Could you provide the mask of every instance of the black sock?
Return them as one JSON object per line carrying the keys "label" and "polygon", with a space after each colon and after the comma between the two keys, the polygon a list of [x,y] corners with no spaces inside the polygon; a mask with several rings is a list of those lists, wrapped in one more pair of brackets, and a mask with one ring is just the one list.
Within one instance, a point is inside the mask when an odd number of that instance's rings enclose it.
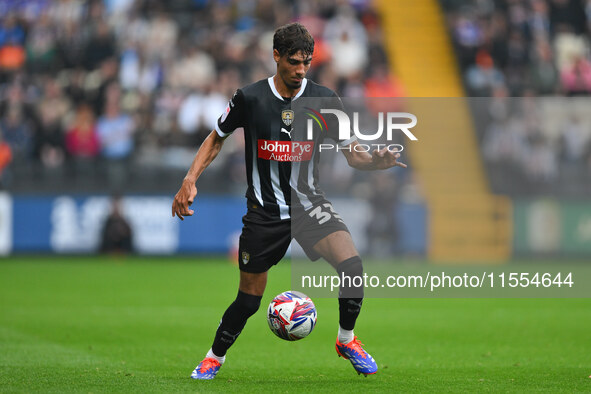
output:
{"label": "black sock", "polygon": [[[364,290],[362,281],[363,271],[362,261],[359,256],[355,256],[340,263],[337,267],[337,271],[342,282],[339,293],[339,321],[340,327],[346,330],[353,330],[357,319],[360,313],[364,295]],[[355,280],[356,277],[360,278]]]}
{"label": "black sock", "polygon": [[339,298],[339,323],[340,327],[346,330],[353,330],[355,326],[356,320],[360,313],[363,300],[362,298]]}
{"label": "black sock", "polygon": [[238,337],[245,325],[249,317],[253,315],[258,310],[262,296],[257,296],[244,293],[239,291],[235,300],[226,310],[218,327],[212,347],[212,351],[216,356],[223,357]]}

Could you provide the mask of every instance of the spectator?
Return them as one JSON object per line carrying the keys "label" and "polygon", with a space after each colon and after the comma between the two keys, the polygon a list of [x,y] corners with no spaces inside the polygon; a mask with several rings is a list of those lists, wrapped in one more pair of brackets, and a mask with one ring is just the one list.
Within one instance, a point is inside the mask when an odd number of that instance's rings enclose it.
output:
{"label": "spectator", "polygon": [[69,100],[64,96],[60,87],[55,81],[50,79],[46,82],[45,87],[44,96],[40,101],[37,109],[38,111],[39,123],[35,137],[35,142],[34,155],[40,160],[44,167],[51,168],[58,167],[64,162],[65,156],[65,143],[62,123],[70,108]]}
{"label": "spectator", "polygon": [[97,132],[101,148],[101,155],[107,160],[106,165],[107,177],[110,187],[114,189],[119,189],[125,185],[128,179],[129,171],[129,160],[134,150],[134,140],[135,124],[133,119],[130,115],[121,112],[119,103],[121,93],[118,84],[114,82],[107,88],[106,95],[106,106],[105,113],[98,119],[97,126]]}
{"label": "spectator", "polygon": [[47,13],[53,25],[60,27],[63,26],[80,21],[84,15],[88,2],[83,0],[69,0],[65,1],[51,1],[48,10],[47,8]]}
{"label": "spectator", "polygon": [[88,70],[94,70],[105,61],[115,56],[115,39],[108,25],[105,21],[99,21],[95,28],[95,32],[92,32],[91,38],[88,42],[84,52],[84,56],[83,60],[84,64]]}
{"label": "spectator", "polygon": [[0,129],[2,133],[3,139],[10,147],[12,154],[16,160],[25,160],[31,157],[33,141],[32,130],[29,123],[23,118],[23,112],[16,107],[9,107],[8,110],[2,119],[0,119]]}
{"label": "spectator", "polygon": [[14,44],[6,44],[0,48],[0,71],[14,71],[20,69],[25,63],[26,55],[24,50],[22,46]]}
{"label": "spectator", "polygon": [[4,186],[4,169],[8,166],[12,159],[12,152],[10,146],[5,142],[4,142],[1,134],[0,132],[0,186]]}
{"label": "spectator", "polygon": [[23,46],[25,37],[25,32],[23,28],[18,24],[15,14],[7,14],[0,22],[0,47],[7,45]]}
{"label": "spectator", "polygon": [[545,0],[532,0],[531,2],[532,12],[528,19],[529,27],[532,33],[533,37],[537,40],[549,40],[551,33],[551,27],[549,15],[548,5]]}
{"label": "spectator", "polygon": [[107,100],[105,113],[98,120],[97,127],[97,131],[101,147],[102,155],[108,159],[114,160],[125,159],[132,155],[134,147],[133,134],[135,130],[134,122],[130,115],[120,112],[120,90],[118,84],[112,83],[107,90]]}
{"label": "spectator", "polygon": [[371,206],[371,214],[366,226],[366,230],[368,241],[368,253],[377,258],[391,256],[396,251],[396,247],[399,237],[399,232],[396,220],[395,209],[398,198],[398,191],[391,173],[385,172],[376,172],[371,175],[371,182],[370,195],[368,199]]}
{"label": "spectator", "polygon": [[534,58],[535,60],[531,63],[529,72],[530,78],[530,85],[538,95],[549,95],[557,92],[557,85],[559,77],[558,72],[555,65],[551,48],[548,42],[544,40],[539,40],[536,46]]}
{"label": "spectator", "polygon": [[211,56],[195,47],[192,47],[187,49],[184,55],[175,65],[171,71],[169,81],[170,85],[177,88],[181,87],[199,90],[203,89],[209,84],[216,79],[216,71],[214,59]]}
{"label": "spectator", "polygon": [[564,31],[568,31],[577,34],[582,34],[585,30],[585,14],[582,1],[576,0],[550,0],[550,17],[551,27],[554,33]]}
{"label": "spectator", "polygon": [[122,214],[121,203],[122,203],[120,197],[114,196],[112,200],[111,211],[107,217],[103,226],[102,232],[100,252],[110,254],[129,254],[133,252],[133,236],[132,229],[127,220]]}
{"label": "spectator", "polygon": [[[401,82],[394,76],[389,73],[386,65],[377,65],[372,68],[371,76],[365,81],[365,93],[367,105],[372,112],[376,114],[380,112],[386,112],[402,108],[402,98],[406,96]],[[392,104],[396,100],[396,105],[393,109]]]}
{"label": "spectator", "polygon": [[340,76],[347,77],[357,73],[361,72],[367,63],[368,57],[368,49],[367,34],[365,29],[355,16],[353,9],[348,6],[342,6],[335,17],[326,23],[323,40],[331,46],[332,61],[331,64],[333,70]]}
{"label": "spectator", "polygon": [[568,96],[583,95],[587,95],[591,93],[591,62],[581,56],[577,56],[574,60],[571,66],[566,67],[561,73],[561,80],[563,89]]}
{"label": "spectator", "polygon": [[77,68],[70,71],[63,73],[66,75],[67,83],[64,87],[64,92],[68,97],[72,103],[80,103],[88,101],[88,92],[85,86],[85,81],[86,75],[85,71],[81,68]]}
{"label": "spectator", "polygon": [[96,130],[95,118],[90,106],[85,103],[81,103],[78,108],[73,122],[66,134],[66,147],[69,155],[75,158],[87,159],[88,158],[94,158],[100,153],[100,145]]}
{"label": "spectator", "polygon": [[117,84],[118,66],[117,60],[114,58],[108,58],[100,64],[100,68],[90,75],[89,74],[86,83],[88,85],[88,79],[93,78],[91,88],[87,95],[91,101],[95,115],[104,113],[107,100],[107,91],[108,87],[114,84]]}
{"label": "spectator", "polygon": [[585,153],[586,144],[589,137],[585,132],[580,120],[576,117],[571,117],[564,126],[562,130],[562,134],[560,138],[560,155],[563,162],[573,164],[580,164]]}
{"label": "spectator", "polygon": [[524,158],[524,169],[529,179],[535,183],[549,183],[555,180],[558,173],[558,164],[555,151],[549,144],[547,140],[541,133],[533,137],[531,144],[531,149]]}
{"label": "spectator", "polygon": [[88,28],[79,25],[73,21],[69,21],[64,24],[58,35],[58,50],[61,63],[61,66],[67,69],[82,67],[84,59],[86,47],[87,47],[90,33]]}
{"label": "spectator", "polygon": [[503,75],[498,68],[495,67],[494,62],[490,54],[485,51],[480,51],[476,57],[476,63],[467,70],[466,75],[466,79],[469,90],[472,96],[490,96],[494,88],[504,85],[505,79]]}
{"label": "spectator", "polygon": [[178,38],[178,27],[170,17],[163,12],[159,12],[151,21],[148,26],[146,34],[143,38],[143,50],[148,58],[158,58],[163,60],[172,58]]}
{"label": "spectator", "polygon": [[484,35],[482,27],[477,21],[472,12],[466,12],[455,17],[454,25],[452,33],[452,38],[457,48],[460,64],[464,67],[466,67],[473,63],[478,48],[482,46],[484,42]]}
{"label": "spectator", "polygon": [[35,24],[27,35],[26,48],[26,58],[28,70],[33,73],[45,73],[49,71],[54,71],[56,64],[57,44],[55,31],[55,27],[51,25],[51,22],[47,14],[42,14],[41,18]]}
{"label": "spectator", "polygon": [[9,14],[2,20],[0,20],[0,71],[5,70],[11,71],[16,70],[23,66],[26,57],[23,45],[25,37],[25,31],[17,22],[16,16],[13,14]]}
{"label": "spectator", "polygon": [[123,88],[129,90],[138,90],[144,93],[151,93],[161,84],[162,70],[159,62],[155,60],[149,60],[141,57],[141,54],[133,48],[129,48],[123,52],[121,59],[121,65],[119,75],[119,80]]}

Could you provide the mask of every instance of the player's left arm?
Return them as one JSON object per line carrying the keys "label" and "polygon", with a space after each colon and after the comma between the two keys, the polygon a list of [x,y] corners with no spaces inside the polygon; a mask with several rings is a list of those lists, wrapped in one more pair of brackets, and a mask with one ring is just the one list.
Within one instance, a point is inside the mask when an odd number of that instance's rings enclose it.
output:
{"label": "player's left arm", "polygon": [[356,151],[355,146],[359,144],[358,141],[354,141],[349,145],[351,149],[345,149],[341,150],[345,156],[349,165],[354,168],[361,170],[379,170],[386,169],[397,166],[407,169],[407,165],[397,160],[400,158],[400,153],[389,151],[387,147],[377,150],[379,149],[374,150],[371,154],[364,151]]}

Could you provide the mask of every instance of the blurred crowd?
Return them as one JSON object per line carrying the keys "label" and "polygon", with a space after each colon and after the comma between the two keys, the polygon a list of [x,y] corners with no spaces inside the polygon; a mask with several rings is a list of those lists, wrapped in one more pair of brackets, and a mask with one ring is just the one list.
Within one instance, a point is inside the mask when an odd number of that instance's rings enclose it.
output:
{"label": "blurred crowd", "polygon": [[590,182],[587,174],[591,173],[591,125],[587,108],[591,107],[590,98],[551,100],[543,97],[591,96],[591,0],[441,0],[447,12],[447,21],[462,72],[467,93],[471,96],[492,98],[488,103],[489,124],[480,130],[483,154],[491,174],[492,184],[500,191],[511,194],[544,193],[583,196],[582,184]]}
{"label": "blurred crowd", "polygon": [[[331,88],[344,97],[404,97],[402,84],[389,72],[380,20],[370,0],[168,0],[0,0],[0,187],[15,191],[94,191],[98,190],[159,191],[177,186],[197,148],[211,130],[235,89],[273,74],[272,38],[275,27],[296,20],[308,26],[317,44],[308,78]],[[591,91],[591,0],[441,0],[468,95],[488,98],[487,123],[478,129],[483,154],[497,190],[516,195],[524,190],[546,190],[560,179],[573,179],[580,184],[591,171],[591,132],[583,112],[568,111],[569,104],[552,101],[564,111],[551,111],[559,121],[549,128],[547,120],[526,123],[512,111],[501,111],[499,102],[515,96],[523,98],[590,95]],[[200,183],[210,191],[244,193],[245,179],[242,137],[231,137]],[[324,179],[339,192],[361,185],[367,179],[336,159],[324,164]],[[511,163],[511,174],[520,174],[511,183],[498,183],[496,174],[505,163]],[[217,182],[222,176],[230,182]]]}
{"label": "blurred crowd", "polygon": [[546,95],[591,95],[591,59],[589,50],[591,27],[591,0],[479,0],[473,1],[443,0],[448,10],[447,19],[468,92],[472,96],[493,96],[498,89],[507,89],[509,96]]}
{"label": "blurred crowd", "polygon": [[498,193],[520,196],[535,196],[540,195],[576,198],[586,198],[591,192],[591,113],[589,113],[590,102],[588,98],[540,97],[530,96],[526,97],[498,97],[483,99],[473,99],[472,107],[481,143],[483,157],[486,162],[490,181],[494,189]]}
{"label": "blurred crowd", "polygon": [[[199,145],[211,130],[236,88],[275,74],[275,65],[272,58],[272,35],[277,26],[296,20],[306,25],[317,42],[312,66],[308,77],[348,97],[403,95],[399,83],[389,74],[378,17],[369,0],[332,1],[250,0],[93,0],[0,0],[0,166],[2,186],[9,189],[33,182],[38,186],[71,188],[86,181],[88,185],[103,184],[115,189],[127,188],[137,182],[162,186],[175,171],[184,173]],[[245,181],[242,138],[230,138],[207,176],[214,188],[234,188],[243,193]],[[234,181],[224,186],[215,181],[222,175]]]}

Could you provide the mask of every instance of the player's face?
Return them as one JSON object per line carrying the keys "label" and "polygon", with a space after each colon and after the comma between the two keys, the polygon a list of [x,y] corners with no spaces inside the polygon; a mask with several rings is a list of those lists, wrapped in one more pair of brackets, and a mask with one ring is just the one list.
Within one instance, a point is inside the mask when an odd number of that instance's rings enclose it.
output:
{"label": "player's face", "polygon": [[285,55],[280,57],[278,52],[274,49],[274,57],[277,63],[277,73],[287,87],[294,90],[301,88],[302,81],[310,67],[312,58],[311,55],[306,56],[300,51],[292,55]]}

